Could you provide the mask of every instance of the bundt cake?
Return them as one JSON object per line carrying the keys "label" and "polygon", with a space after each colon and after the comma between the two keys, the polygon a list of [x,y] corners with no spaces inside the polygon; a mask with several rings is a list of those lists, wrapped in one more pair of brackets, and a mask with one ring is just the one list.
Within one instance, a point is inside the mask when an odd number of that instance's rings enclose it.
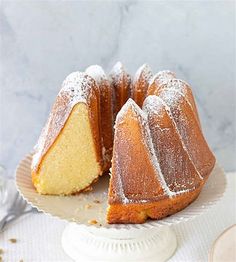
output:
{"label": "bundt cake", "polygon": [[[147,218],[160,219],[181,210],[196,199],[213,168],[215,163],[215,158],[208,146],[203,136],[196,106],[190,86],[185,82],[176,78],[175,73],[166,70],[153,75],[149,66],[145,64],[138,69],[133,81],[119,61],[113,68],[108,78],[100,66],[91,66],[86,69],[85,73],[77,72],[70,74],[63,83],[62,88],[57,97],[46,125],[40,137],[33,156],[32,167],[32,181],[37,191],[42,194],[68,195],[90,189],[93,182],[111,167],[110,182],[109,186],[107,219],[108,223],[144,223]],[[114,119],[115,123],[113,132]]]}

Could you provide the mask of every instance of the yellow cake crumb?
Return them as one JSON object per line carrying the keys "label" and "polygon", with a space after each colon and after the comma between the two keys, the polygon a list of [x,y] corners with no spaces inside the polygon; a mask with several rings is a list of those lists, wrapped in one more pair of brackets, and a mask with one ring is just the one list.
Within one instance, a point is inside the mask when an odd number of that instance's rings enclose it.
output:
{"label": "yellow cake crumb", "polygon": [[12,243],[16,243],[17,241],[17,239],[13,238],[12,238],[8,240]]}
{"label": "yellow cake crumb", "polygon": [[52,145],[43,158],[37,173],[33,174],[33,182],[38,192],[42,194],[68,195],[82,191],[80,190],[88,191],[92,190],[91,184],[101,173],[101,167],[97,159],[97,155],[93,135],[90,124],[90,112],[86,104],[82,103],[78,103],[73,108],[67,120],[65,125]]}
{"label": "yellow cake crumb", "polygon": [[85,204],[85,209],[89,209],[93,206],[89,204],[88,204],[86,206]]}
{"label": "yellow cake crumb", "polygon": [[99,223],[96,221],[98,220],[93,219],[95,220],[89,220],[88,223],[92,225]]}

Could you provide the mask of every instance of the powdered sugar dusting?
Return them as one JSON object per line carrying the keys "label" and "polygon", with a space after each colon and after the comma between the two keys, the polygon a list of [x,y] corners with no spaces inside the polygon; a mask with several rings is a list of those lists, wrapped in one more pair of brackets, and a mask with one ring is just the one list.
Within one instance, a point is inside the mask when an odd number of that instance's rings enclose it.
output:
{"label": "powdered sugar dusting", "polygon": [[144,100],[146,96],[149,84],[149,82],[152,76],[152,72],[150,67],[146,64],[144,64],[138,69],[135,75],[131,91],[131,96],[134,100],[139,106],[142,106]]}
{"label": "powdered sugar dusting", "polygon": [[[158,162],[155,153],[152,142],[149,128],[147,120],[147,116],[132,99],[129,99],[119,112],[116,119],[116,124],[121,123],[124,116],[129,109],[130,108],[135,112],[138,117],[138,118],[140,125],[143,138],[143,143],[146,145],[148,154],[156,172],[157,179],[158,179],[161,184],[163,190],[170,198],[173,195],[167,186],[162,173]],[[125,200],[124,192],[122,191],[121,194],[123,196],[123,200],[127,203],[127,201],[132,202],[131,198],[127,200],[127,197]],[[122,187],[118,190],[122,190],[122,189],[123,187],[124,186],[120,185]],[[120,182],[121,184],[121,178],[119,178]]]}
{"label": "powdered sugar dusting", "polygon": [[119,60],[113,67],[110,73],[111,77],[116,78],[118,78],[122,73],[122,72],[126,71],[124,70],[124,66],[123,65]]}
{"label": "powdered sugar dusting", "polygon": [[103,80],[107,80],[106,74],[105,73],[101,66],[97,65],[92,65],[88,67],[85,72],[89,75],[96,81],[99,86],[100,84]]}
{"label": "powdered sugar dusting", "polygon": [[150,84],[151,86],[154,82],[158,85],[161,85],[166,83],[171,79],[177,78],[176,77],[175,73],[168,70],[162,70],[164,71],[160,71],[156,74],[150,79]]}
{"label": "powdered sugar dusting", "polygon": [[86,69],[86,73],[92,77],[96,82],[100,92],[100,112],[101,122],[100,120],[101,128],[101,133],[102,151],[104,163],[104,169],[106,169],[106,166],[110,166],[111,157],[112,153],[113,133],[113,124],[112,126],[113,120],[112,89],[110,85],[109,81],[104,71],[101,66],[97,65],[92,65]]}
{"label": "powdered sugar dusting", "polygon": [[[130,97],[125,104],[123,106],[117,115],[116,120],[116,122],[122,121],[119,119],[123,118],[124,114],[127,112],[130,107],[132,107],[134,101],[133,101]],[[116,128],[116,124],[115,127],[113,128]]]}
{"label": "powdered sugar dusting", "polygon": [[[175,90],[171,90],[167,91],[164,91],[160,96],[161,99],[163,104],[164,104],[169,115],[170,116],[178,134],[184,150],[185,150],[188,155],[191,162],[195,169],[195,170],[200,178],[200,179],[204,179],[203,178],[200,173],[195,164],[195,163],[189,153],[189,149],[185,142],[187,138],[187,135],[180,131],[180,127],[181,126],[177,125],[176,120],[172,112],[174,111],[170,108],[179,108],[177,109],[181,112],[182,111],[181,106],[181,100],[180,98],[182,97],[179,93],[174,91]],[[182,119],[182,124],[184,123],[184,119]]]}
{"label": "powdered sugar dusting", "polygon": [[163,100],[156,96],[150,96],[146,98],[144,104],[143,109],[148,115],[149,126],[151,131],[151,135],[156,155],[165,179],[170,190],[173,196],[181,193],[188,192],[195,189],[197,185],[199,185],[198,175],[195,170],[190,161],[188,153],[185,151],[181,142],[181,138],[178,133],[171,117],[167,111],[168,109],[163,102]]}
{"label": "powdered sugar dusting", "polygon": [[199,174],[199,177],[204,177],[208,176],[214,165],[215,159],[207,144],[205,139],[199,126],[197,120],[194,116],[192,110],[186,100],[175,91],[170,89],[170,90],[161,92],[160,96],[165,102],[169,107],[175,123],[184,143],[183,144],[188,152],[191,160],[193,164],[196,168],[196,170]]}
{"label": "powdered sugar dusting", "polygon": [[152,76],[152,72],[150,66],[147,64],[143,64],[137,71],[134,77],[134,83],[138,81],[140,78],[141,76],[144,80],[148,81],[150,80]]}
{"label": "powdered sugar dusting", "polygon": [[160,114],[161,112],[162,107],[160,101],[159,103],[160,99],[158,96],[153,95],[149,95],[145,100],[142,109],[143,107],[144,112],[151,111],[156,113],[154,114]]}
{"label": "powdered sugar dusting", "polygon": [[131,77],[126,71],[124,67],[121,63],[122,62],[117,62],[114,66],[109,76],[112,89],[113,93],[112,95],[113,99],[113,109],[114,121],[115,119],[117,114],[121,108],[123,106],[130,96],[131,87],[132,81],[131,82]]}
{"label": "powdered sugar dusting", "polygon": [[110,73],[110,77],[111,77],[113,82],[118,82],[118,83],[122,81],[123,81],[124,78],[127,78],[127,80],[129,83],[130,85],[131,80],[131,76],[127,73],[122,63],[121,62],[117,62],[113,67]]}
{"label": "powdered sugar dusting", "polygon": [[86,103],[86,102],[89,97],[88,97],[91,93],[91,89],[94,84],[94,80],[88,75],[86,73],[80,72],[74,72],[67,76],[62,85],[62,88],[58,95],[58,96],[62,96],[66,93],[70,98],[69,103],[73,105],[75,105],[75,103],[82,102]]}
{"label": "powdered sugar dusting", "polygon": [[168,90],[169,89],[174,90],[180,94],[187,102],[191,108],[198,122],[200,129],[201,127],[200,122],[197,110],[193,96],[191,88],[185,81],[178,79],[171,79],[168,81],[160,87],[164,92],[164,89]]}

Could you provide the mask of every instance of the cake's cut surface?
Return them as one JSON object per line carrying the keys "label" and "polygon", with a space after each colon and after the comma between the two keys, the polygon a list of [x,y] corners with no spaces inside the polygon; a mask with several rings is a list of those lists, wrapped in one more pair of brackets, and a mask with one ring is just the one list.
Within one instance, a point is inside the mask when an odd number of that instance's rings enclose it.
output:
{"label": "cake's cut surface", "polygon": [[34,176],[33,181],[39,193],[46,194],[64,194],[66,195],[78,192],[86,188],[97,178],[101,171],[99,163],[97,162],[96,153],[89,117],[89,112],[86,104],[80,103],[75,105],[64,127],[55,141],[45,156],[39,168],[38,174]]}

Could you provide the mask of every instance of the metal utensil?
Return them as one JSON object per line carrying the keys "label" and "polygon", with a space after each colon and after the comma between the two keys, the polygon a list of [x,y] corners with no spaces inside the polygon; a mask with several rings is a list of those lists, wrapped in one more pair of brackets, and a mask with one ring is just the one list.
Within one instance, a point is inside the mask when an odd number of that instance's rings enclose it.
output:
{"label": "metal utensil", "polygon": [[2,231],[8,222],[12,221],[19,217],[24,211],[26,206],[26,201],[21,197],[20,196],[18,192],[17,192],[11,205],[10,208],[7,209],[7,213],[2,219],[0,222],[0,231]]}
{"label": "metal utensil", "polygon": [[17,191],[15,191],[15,188],[10,187],[10,183],[6,182],[10,182],[2,176],[0,176],[0,207],[5,207],[7,212],[5,216],[0,220],[0,232],[2,232],[6,227],[9,223],[15,220],[22,215],[33,212],[38,212],[37,209],[32,207],[28,208],[27,202],[23,199]]}

